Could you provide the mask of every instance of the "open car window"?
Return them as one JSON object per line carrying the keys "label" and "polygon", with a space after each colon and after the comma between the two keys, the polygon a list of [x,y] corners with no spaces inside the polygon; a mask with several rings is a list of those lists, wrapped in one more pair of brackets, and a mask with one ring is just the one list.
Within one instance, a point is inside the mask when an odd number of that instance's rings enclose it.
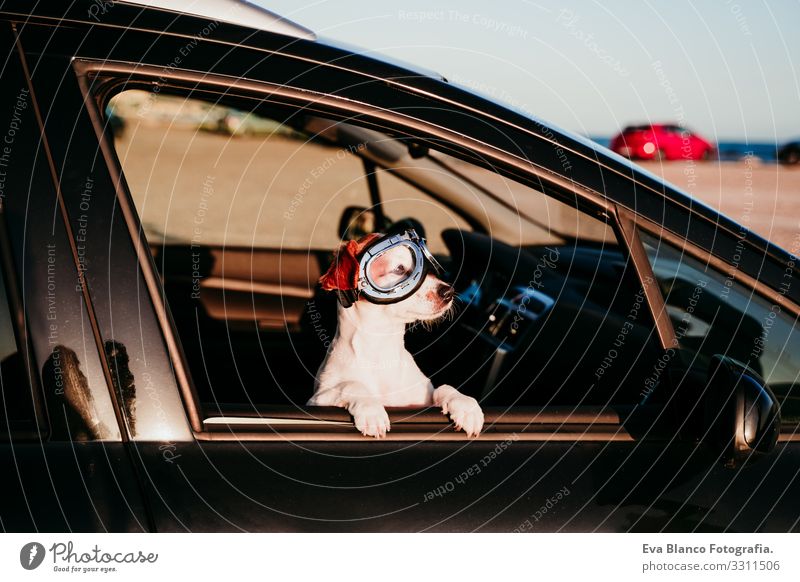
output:
{"label": "open car window", "polygon": [[[115,147],[161,280],[207,430],[293,430],[339,426],[346,412],[307,408],[318,369],[336,333],[336,297],[317,286],[339,244],[355,234],[411,226],[427,239],[459,296],[453,316],[435,326],[411,326],[405,343],[434,385],[450,384],[479,400],[489,416],[502,424],[512,411],[517,419],[541,409],[598,411],[637,403],[642,382],[661,353],[637,274],[607,213],[554,198],[502,175],[427,146],[344,122],[308,116],[287,108],[260,107],[255,114],[201,99],[124,91],[112,98],[106,114],[116,117]],[[398,412],[414,430],[447,424],[446,417]]]}

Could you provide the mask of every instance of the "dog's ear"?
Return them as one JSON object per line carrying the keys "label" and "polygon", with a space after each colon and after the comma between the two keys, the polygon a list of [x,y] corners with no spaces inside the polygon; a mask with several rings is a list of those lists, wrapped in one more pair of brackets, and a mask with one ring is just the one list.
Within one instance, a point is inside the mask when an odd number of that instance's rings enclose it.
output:
{"label": "dog's ear", "polygon": [[348,290],[356,288],[358,279],[358,256],[363,250],[368,245],[381,235],[373,232],[357,241],[350,240],[340,246],[328,271],[321,277],[319,281],[323,290],[329,291],[334,290]]}

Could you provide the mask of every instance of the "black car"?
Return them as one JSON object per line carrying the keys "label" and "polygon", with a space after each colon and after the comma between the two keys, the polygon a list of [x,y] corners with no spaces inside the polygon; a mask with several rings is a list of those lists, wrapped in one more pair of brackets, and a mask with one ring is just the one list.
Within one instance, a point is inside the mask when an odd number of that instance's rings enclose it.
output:
{"label": "black car", "polygon": [[794,165],[800,163],[800,142],[795,141],[787,143],[781,147],[778,151],[777,157],[779,162],[789,165]]}
{"label": "black car", "polygon": [[[798,531],[800,280],[795,257],[610,151],[426,74],[319,41],[313,33],[266,13],[243,24],[121,2],[11,2],[0,8],[0,36],[5,47],[0,108],[0,243],[2,270],[0,457],[6,478],[0,503],[0,525],[11,531]],[[435,384],[448,383],[479,399],[487,416],[483,434],[468,440],[438,410],[393,410],[391,434],[381,441],[360,436],[344,409],[306,407],[318,366],[336,330],[335,300],[316,285],[340,241],[400,225],[422,232],[461,297],[452,321],[408,330],[407,345]],[[234,116],[259,131],[219,132],[219,120]],[[110,113],[124,120],[125,131],[116,135]]]}

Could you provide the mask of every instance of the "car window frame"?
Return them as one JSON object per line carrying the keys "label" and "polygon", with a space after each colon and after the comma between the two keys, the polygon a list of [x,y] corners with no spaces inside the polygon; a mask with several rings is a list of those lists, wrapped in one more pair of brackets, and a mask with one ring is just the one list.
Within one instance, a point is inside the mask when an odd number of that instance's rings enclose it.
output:
{"label": "car window frame", "polygon": [[[364,439],[357,431],[325,432],[331,421],[309,414],[307,431],[268,430],[255,432],[240,429],[229,422],[227,430],[209,431],[196,392],[191,384],[188,367],[182,355],[179,337],[163,300],[160,281],[138,221],[138,215],[113,145],[104,129],[104,111],[108,100],[121,86],[168,87],[202,96],[208,92],[226,95],[256,97],[341,118],[359,118],[366,127],[405,132],[416,132],[451,148],[443,150],[470,163],[486,166],[488,159],[493,170],[507,178],[518,181],[560,201],[605,221],[614,231],[621,249],[634,260],[633,266],[640,283],[645,286],[649,263],[632,254],[645,252],[641,245],[632,245],[634,232],[623,227],[618,212],[619,206],[593,190],[564,176],[542,169],[508,152],[447,128],[366,103],[343,99],[331,94],[316,93],[263,81],[176,69],[166,71],[161,67],[123,62],[75,58],[73,67],[103,151],[103,155],[115,182],[120,209],[132,233],[138,233],[139,256],[150,259],[140,264],[166,340],[170,359],[173,363],[193,435],[198,440],[350,441]],[[532,408],[526,430],[518,435],[526,440],[586,440],[606,442],[634,439],[622,424],[626,414],[614,411],[615,406],[609,405],[599,412],[596,407],[576,406],[563,410],[553,406]],[[440,429],[429,432],[404,431],[402,422],[387,436],[389,440],[418,441],[466,441],[464,434]],[[506,440],[509,433],[490,427],[478,438],[482,440]],[[650,293],[647,298],[649,313],[655,323],[658,296]],[[562,420],[544,428],[534,419],[554,414]],[[487,417],[502,424],[507,411],[487,410]],[[657,333],[662,348],[668,333],[661,329]],[[575,410],[587,412],[596,421],[587,423],[585,414],[576,415]],[[443,429],[450,422],[443,416],[439,423]]]}

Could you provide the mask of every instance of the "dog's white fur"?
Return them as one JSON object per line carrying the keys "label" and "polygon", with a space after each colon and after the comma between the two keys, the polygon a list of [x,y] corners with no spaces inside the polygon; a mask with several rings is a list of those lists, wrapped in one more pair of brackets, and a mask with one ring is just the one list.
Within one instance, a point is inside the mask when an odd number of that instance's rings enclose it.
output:
{"label": "dog's white fur", "polygon": [[[384,437],[390,429],[390,422],[385,407],[425,407],[434,405],[450,416],[457,430],[463,429],[469,437],[478,436],[484,423],[482,410],[474,398],[464,395],[450,385],[443,385],[435,389],[432,383],[421,371],[404,345],[405,325],[419,321],[432,321],[444,316],[452,306],[452,299],[444,300],[437,291],[444,283],[429,273],[420,288],[410,297],[394,304],[376,304],[360,299],[349,308],[338,307],[338,327],[330,349],[317,374],[314,394],[307,404],[321,406],[334,406],[346,408],[354,418],[356,428],[366,436]],[[400,247],[390,251],[372,273],[373,279],[390,279],[409,266],[410,255]]]}

